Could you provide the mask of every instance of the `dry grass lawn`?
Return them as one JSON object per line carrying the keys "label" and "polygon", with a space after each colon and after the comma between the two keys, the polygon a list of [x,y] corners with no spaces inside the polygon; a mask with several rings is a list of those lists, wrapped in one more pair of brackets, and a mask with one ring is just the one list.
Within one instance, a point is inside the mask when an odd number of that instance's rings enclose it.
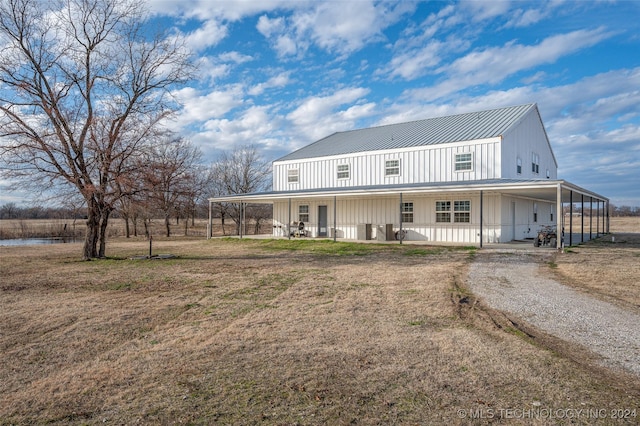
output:
{"label": "dry grass lawn", "polygon": [[565,253],[556,255],[552,267],[556,276],[561,282],[583,290],[604,299],[632,309],[640,309],[640,217],[626,217],[622,218],[611,218],[609,234],[587,243],[581,244],[567,249]]}
{"label": "dry grass lawn", "polygon": [[[474,250],[326,242],[199,239],[155,240],[155,251],[179,256],[168,260],[128,260],[147,251],[147,242],[118,239],[108,243],[109,260],[80,262],[80,244],[0,248],[0,424],[361,424],[531,424],[531,418],[522,418],[522,410],[606,410],[605,424],[621,424],[610,417],[611,409],[636,409],[637,417],[626,419],[631,425],[640,419],[640,380],[585,365],[545,348],[512,327],[499,314],[477,304],[464,285],[468,264],[476,254]],[[594,419],[582,414],[571,419],[574,424],[592,424]],[[565,262],[558,258],[558,273],[565,273]],[[638,251],[623,254],[628,263]],[[538,424],[558,422],[544,417]],[[570,256],[581,256],[582,247]],[[471,414],[485,418],[471,420]]]}

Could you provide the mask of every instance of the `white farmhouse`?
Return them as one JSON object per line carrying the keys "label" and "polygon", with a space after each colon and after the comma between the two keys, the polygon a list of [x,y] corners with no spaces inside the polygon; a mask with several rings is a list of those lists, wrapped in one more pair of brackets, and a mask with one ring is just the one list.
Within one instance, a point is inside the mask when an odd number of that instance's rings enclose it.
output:
{"label": "white farmhouse", "polygon": [[[553,226],[559,236],[567,229],[566,243],[578,242],[571,233],[583,240],[608,229],[608,199],[557,178],[557,164],[536,104],[523,105],[336,133],[293,152],[273,162],[273,191],[262,193],[230,195],[210,199],[210,205],[215,202],[268,203],[273,204],[274,236],[290,237],[293,229],[302,221],[308,236],[363,240],[367,239],[456,243],[478,245],[533,238],[543,226]],[[563,206],[566,202],[572,207],[578,203],[591,212],[588,217],[582,216],[578,225],[570,214],[564,224]]]}

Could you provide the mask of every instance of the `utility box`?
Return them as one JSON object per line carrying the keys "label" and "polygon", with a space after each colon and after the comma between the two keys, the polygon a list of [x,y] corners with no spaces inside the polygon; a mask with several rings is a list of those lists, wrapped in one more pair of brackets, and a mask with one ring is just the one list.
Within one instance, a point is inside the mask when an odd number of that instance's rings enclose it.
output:
{"label": "utility box", "polygon": [[390,241],[394,240],[393,225],[394,224],[387,224],[383,225],[378,225],[377,228],[376,236],[376,240],[381,241]]}
{"label": "utility box", "polygon": [[357,237],[356,235],[357,240],[371,240],[372,238],[372,224],[358,224],[357,227]]}

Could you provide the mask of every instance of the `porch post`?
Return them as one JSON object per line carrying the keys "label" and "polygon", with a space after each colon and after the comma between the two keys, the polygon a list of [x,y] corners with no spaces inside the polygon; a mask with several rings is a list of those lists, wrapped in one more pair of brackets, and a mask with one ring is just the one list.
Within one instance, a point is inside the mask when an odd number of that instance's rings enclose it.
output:
{"label": "porch post", "polygon": [[572,229],[573,221],[573,192],[574,191],[570,190],[570,209],[569,230],[569,244],[570,248],[573,244],[572,243],[572,237],[573,227]]}
{"label": "porch post", "polygon": [[337,237],[337,228],[336,230],[337,224],[336,214],[337,210],[337,198],[334,194],[334,210],[333,214],[334,218],[334,224],[333,228],[334,230],[333,235],[334,233],[333,238],[334,242],[336,241]]}
{"label": "porch post", "polygon": [[591,240],[593,238],[592,235],[592,222],[593,202],[593,198],[591,195],[590,200],[590,218],[589,222],[590,230],[590,235],[589,239]]}
{"label": "porch post", "polygon": [[213,202],[209,201],[209,207],[208,220],[207,235],[207,239],[211,239],[212,237],[212,203]]}
{"label": "porch post", "polygon": [[556,214],[557,218],[556,233],[556,248],[559,249],[563,248],[563,221],[564,223],[562,200],[562,186],[559,182],[557,186],[556,201]]}
{"label": "porch post", "polygon": [[584,243],[584,194],[581,194],[581,242]]}
{"label": "porch post", "polygon": [[403,211],[403,195],[404,194],[400,193],[400,203],[399,222],[400,222],[399,229],[398,237],[400,245],[401,244],[403,244],[403,228],[402,223],[403,225],[403,219],[402,215]]}
{"label": "porch post", "polygon": [[600,200],[597,199],[596,202],[596,239],[599,235],[599,226],[600,222],[599,220],[599,216]]}
{"label": "porch post", "polygon": [[242,239],[243,233],[243,202],[240,202],[239,221],[239,238]]}
{"label": "porch post", "polygon": [[480,190],[480,232],[479,230],[480,238],[480,248],[483,248],[483,190]]}
{"label": "porch post", "polygon": [[287,232],[288,238],[290,241],[291,237],[290,227],[291,225],[291,198],[289,198],[288,201],[288,215]]}

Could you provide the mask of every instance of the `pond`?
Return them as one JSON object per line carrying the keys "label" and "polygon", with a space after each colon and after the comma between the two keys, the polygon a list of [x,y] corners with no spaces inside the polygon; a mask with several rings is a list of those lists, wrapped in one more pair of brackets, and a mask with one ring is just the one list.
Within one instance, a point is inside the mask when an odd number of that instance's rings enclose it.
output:
{"label": "pond", "polygon": [[57,238],[25,238],[23,239],[0,239],[0,246],[15,246],[38,245],[54,244],[63,243],[72,243],[78,241],[73,239]]}

